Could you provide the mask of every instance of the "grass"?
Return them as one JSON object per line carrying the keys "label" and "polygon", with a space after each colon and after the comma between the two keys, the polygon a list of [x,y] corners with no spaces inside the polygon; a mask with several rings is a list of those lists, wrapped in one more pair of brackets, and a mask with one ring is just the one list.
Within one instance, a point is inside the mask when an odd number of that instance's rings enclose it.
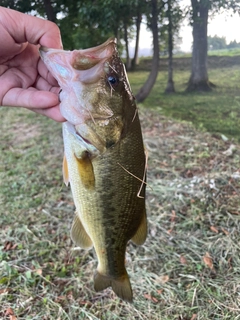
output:
{"label": "grass", "polygon": [[240,55],[240,48],[232,48],[230,49],[213,50],[209,50],[208,52],[208,55],[221,56],[233,56]]}
{"label": "grass", "polygon": [[[239,69],[234,66],[226,68],[209,69],[209,79],[217,86],[212,92],[204,93],[184,93],[190,76],[189,70],[176,70],[174,73],[174,78],[176,94],[168,95],[164,93],[166,87],[167,71],[160,71],[156,84],[148,98],[143,102],[144,106],[156,109],[161,113],[167,116],[192,122],[197,128],[206,130],[213,133],[222,134],[229,138],[234,138],[240,142],[240,75]],[[144,82],[148,75],[148,72],[142,72],[138,72],[129,74],[130,83],[132,84],[132,90],[136,93]]]}
{"label": "grass", "polygon": [[[60,125],[48,119],[18,108],[0,108],[1,137],[0,142],[0,240],[0,319],[49,320],[105,319],[176,320],[240,319],[240,196],[240,151],[237,141],[199,130],[189,122],[174,120],[164,115],[164,105],[171,107],[172,113],[178,104],[181,109],[186,104],[192,112],[196,108],[195,101],[201,101],[203,107],[211,96],[214,103],[214,92],[207,95],[185,95],[179,92],[176,97],[163,95],[164,78],[159,78],[159,83],[140,111],[145,143],[149,155],[148,168],[147,210],[149,225],[149,233],[146,243],[139,248],[130,243],[127,250],[126,261],[134,292],[134,304],[129,304],[117,299],[110,288],[97,294],[93,289],[93,276],[97,262],[93,250],[87,251],[74,247],[70,239],[69,232],[73,217],[74,207],[70,190],[63,185],[61,167],[63,149]],[[227,78],[226,101],[233,101],[231,92],[238,92],[234,85]],[[139,72],[133,87],[135,91],[147,75]],[[188,74],[183,72],[182,82],[176,80],[176,88],[181,89]],[[205,109],[206,117],[211,105]],[[215,109],[219,113],[216,102]]]}
{"label": "grass", "polygon": [[[227,57],[225,56],[232,57],[239,56],[240,54],[240,48],[231,48],[229,49],[212,50],[208,50],[208,56],[222,56]],[[191,57],[191,53],[186,53],[182,52],[184,53],[178,53],[174,54],[174,57],[178,58],[181,57]]]}

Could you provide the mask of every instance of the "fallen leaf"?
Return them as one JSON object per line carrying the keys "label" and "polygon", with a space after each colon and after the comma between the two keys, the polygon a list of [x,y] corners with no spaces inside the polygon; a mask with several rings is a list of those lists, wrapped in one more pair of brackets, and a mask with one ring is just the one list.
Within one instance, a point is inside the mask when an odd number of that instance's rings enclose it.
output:
{"label": "fallen leaf", "polygon": [[157,277],[156,281],[159,283],[163,284],[164,283],[168,282],[169,280],[169,276],[167,275],[164,275]]}
{"label": "fallen leaf", "polygon": [[4,294],[10,291],[10,288],[2,288],[4,289],[0,289],[0,295],[3,294]]}
{"label": "fallen leaf", "polygon": [[204,257],[203,256],[203,261],[206,266],[212,270],[214,270],[213,262],[211,257],[209,253],[207,251]]}
{"label": "fallen leaf", "polygon": [[55,302],[61,304],[63,304],[67,301],[67,297],[65,296],[59,296],[55,298]]}
{"label": "fallen leaf", "polygon": [[231,143],[230,147],[225,151],[221,153],[227,156],[231,156],[234,152],[236,150],[236,146],[232,144]]}
{"label": "fallen leaf", "polygon": [[210,227],[211,231],[212,231],[216,233],[218,233],[218,229],[213,226]]}
{"label": "fallen leaf", "polygon": [[229,233],[226,229],[225,230],[222,226],[221,229],[224,233],[225,235],[229,235]]}
{"label": "fallen leaf", "polygon": [[85,305],[90,306],[93,304],[89,301],[84,300],[80,300],[79,303],[81,305]]}
{"label": "fallen leaf", "polygon": [[236,215],[240,215],[240,211],[237,211],[229,210],[230,213]]}
{"label": "fallen leaf", "polygon": [[154,301],[152,302],[157,303],[158,301],[159,300],[154,297],[148,294],[144,294],[144,297],[149,300]]}
{"label": "fallen leaf", "polygon": [[11,250],[13,250],[18,247],[18,244],[16,242],[11,248]]}
{"label": "fallen leaf", "polygon": [[4,245],[3,251],[4,249],[5,251],[14,250],[17,246],[18,248],[18,244],[17,243],[13,244],[14,243],[10,241],[6,241]]}
{"label": "fallen leaf", "polygon": [[162,294],[164,290],[162,289],[158,289],[157,292],[158,294]]}
{"label": "fallen leaf", "polygon": [[190,320],[195,320],[197,318],[197,314],[193,314]]}
{"label": "fallen leaf", "polygon": [[180,258],[180,263],[184,265],[186,265],[188,263],[186,258],[185,257],[181,255]]}
{"label": "fallen leaf", "polygon": [[35,274],[42,275],[42,269],[37,269],[35,272],[37,273]]}
{"label": "fallen leaf", "polygon": [[14,315],[14,313],[12,309],[13,308],[7,308],[5,312],[6,317],[7,316]]}
{"label": "fallen leaf", "polygon": [[14,315],[10,315],[10,319],[8,320],[17,320],[17,317]]}
{"label": "fallen leaf", "polygon": [[3,250],[8,251],[11,249],[12,243],[13,242],[7,241],[6,241],[4,245],[4,246]]}
{"label": "fallen leaf", "polygon": [[171,222],[175,222],[176,217],[176,213],[175,210],[172,210],[171,221]]}

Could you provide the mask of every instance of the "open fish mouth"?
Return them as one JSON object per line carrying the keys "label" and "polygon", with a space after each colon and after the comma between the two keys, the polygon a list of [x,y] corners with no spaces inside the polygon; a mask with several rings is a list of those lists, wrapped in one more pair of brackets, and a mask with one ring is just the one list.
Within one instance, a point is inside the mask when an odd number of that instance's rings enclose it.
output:
{"label": "open fish mouth", "polygon": [[[62,78],[67,77],[66,64],[76,70],[83,71],[82,74],[81,81],[89,81],[89,79],[85,79],[89,74],[89,69],[92,69],[91,74],[91,78],[98,74],[99,70],[98,65],[103,63],[111,57],[116,53],[116,38],[110,38],[105,42],[97,47],[71,51],[67,51],[59,49],[54,49],[41,46],[39,50],[41,57],[46,64],[51,70],[53,74],[61,74]],[[51,60],[56,60],[53,66]],[[104,69],[108,69],[107,63]],[[87,71],[85,76],[84,70]]]}
{"label": "open fish mouth", "polygon": [[[67,120],[75,125],[82,123],[89,119],[96,120],[100,119],[105,120],[113,116],[113,111],[103,103],[99,103],[99,107],[95,108],[98,99],[104,99],[103,95],[105,95],[104,81],[108,81],[112,88],[115,86],[111,83],[117,80],[111,74],[109,78],[107,75],[111,70],[111,66],[109,62],[116,53],[116,43],[114,38],[111,38],[104,43],[94,48],[90,48],[86,49],[69,51],[40,47],[40,55],[42,59],[51,73],[56,79],[62,90],[59,92],[60,108],[62,114]],[[90,98],[90,100],[86,99],[86,95],[93,98]],[[91,92],[89,92],[89,87],[93,88]]]}

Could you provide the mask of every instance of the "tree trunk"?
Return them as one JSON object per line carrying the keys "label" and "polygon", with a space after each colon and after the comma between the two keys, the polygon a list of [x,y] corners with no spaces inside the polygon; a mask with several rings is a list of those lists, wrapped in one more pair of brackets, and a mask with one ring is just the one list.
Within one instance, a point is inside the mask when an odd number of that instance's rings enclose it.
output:
{"label": "tree trunk", "polygon": [[135,70],[136,66],[137,65],[139,64],[138,57],[139,46],[140,32],[140,28],[142,19],[142,15],[139,11],[136,21],[136,38],[135,49],[134,56],[131,63],[131,67],[133,71]]}
{"label": "tree trunk", "polygon": [[54,11],[53,7],[51,3],[51,0],[44,0],[44,3],[45,11],[47,15],[47,19],[53,22],[56,22],[56,15]]}
{"label": "tree trunk", "polygon": [[191,76],[188,84],[187,91],[211,91],[211,84],[209,83],[207,67],[207,52],[208,48],[207,41],[207,32],[208,18],[209,4],[209,0],[191,0],[193,12],[193,42],[192,63],[192,67]]}
{"label": "tree trunk", "polygon": [[157,0],[151,0],[152,11],[151,28],[153,36],[153,56],[151,70],[148,78],[137,94],[136,97],[137,102],[141,102],[145,100],[149,94],[154,85],[158,75],[159,63],[159,47],[158,26],[158,13]]}
{"label": "tree trunk", "polygon": [[124,21],[124,39],[125,43],[126,57],[126,70],[129,70],[131,66],[131,62],[129,54],[129,45],[128,38],[127,25]]}
{"label": "tree trunk", "polygon": [[167,86],[165,90],[165,93],[174,93],[175,91],[173,77],[173,35],[172,12],[172,0],[168,0],[168,10],[167,14],[168,18],[168,79]]}

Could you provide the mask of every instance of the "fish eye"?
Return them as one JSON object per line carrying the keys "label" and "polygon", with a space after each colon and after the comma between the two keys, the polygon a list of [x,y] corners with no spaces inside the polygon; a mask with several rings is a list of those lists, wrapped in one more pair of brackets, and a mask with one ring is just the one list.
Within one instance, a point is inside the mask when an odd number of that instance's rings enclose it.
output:
{"label": "fish eye", "polygon": [[110,85],[114,85],[113,86],[118,84],[118,78],[115,76],[108,76],[108,78],[107,79]]}

